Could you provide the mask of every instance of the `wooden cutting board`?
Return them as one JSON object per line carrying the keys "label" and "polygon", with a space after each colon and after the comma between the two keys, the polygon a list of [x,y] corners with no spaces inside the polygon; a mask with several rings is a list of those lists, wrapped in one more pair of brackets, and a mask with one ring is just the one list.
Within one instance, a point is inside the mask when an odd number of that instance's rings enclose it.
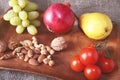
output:
{"label": "wooden cutting board", "polygon": [[[58,80],[58,79],[63,80],[86,80],[86,79],[83,74],[84,73],[77,73],[71,70],[69,64],[70,58],[75,55],[80,53],[81,48],[82,48],[87,46],[88,44],[97,42],[99,42],[88,38],[77,26],[74,26],[74,27],[70,32],[63,35],[56,35],[52,33],[51,33],[45,28],[43,24],[42,25],[39,29],[39,33],[35,36],[38,38],[40,44],[41,43],[42,43],[46,45],[50,45],[51,40],[56,37],[58,36],[62,36],[67,40],[68,44],[68,48],[65,50],[61,52],[56,52],[55,56],[54,54],[54,59],[56,63],[54,67],[50,67],[46,65],[42,64],[39,66],[33,66],[17,58],[12,59],[8,60],[0,60],[0,69],[14,70],[19,71],[27,72],[35,74],[42,75],[46,76],[51,77]],[[116,65],[115,69],[112,73],[108,74],[103,74],[100,80],[119,80],[120,70],[120,61],[119,57],[120,55],[119,51],[120,47],[119,45],[120,41],[120,33],[119,29],[120,29],[117,25],[113,23],[114,25],[113,31],[112,31],[111,35],[107,38],[106,38],[108,41],[107,45],[108,49],[112,52],[112,57],[116,63]],[[15,31],[15,27],[11,26],[9,23],[2,20],[2,16],[0,16],[0,40],[4,40],[7,42],[11,40],[15,40],[20,41],[26,39],[32,39],[30,38],[33,37],[26,32],[22,33],[24,34],[18,35]],[[11,51],[7,51],[6,53],[11,53]],[[1,57],[4,54],[0,54]]]}

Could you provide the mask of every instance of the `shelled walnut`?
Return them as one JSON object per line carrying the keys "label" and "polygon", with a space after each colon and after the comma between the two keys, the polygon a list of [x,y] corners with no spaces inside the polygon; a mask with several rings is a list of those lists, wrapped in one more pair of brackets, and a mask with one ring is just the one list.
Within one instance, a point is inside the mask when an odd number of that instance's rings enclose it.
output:
{"label": "shelled walnut", "polygon": [[9,41],[8,46],[9,49],[13,50],[17,47],[21,45],[20,44],[19,42],[14,40],[15,41]]}

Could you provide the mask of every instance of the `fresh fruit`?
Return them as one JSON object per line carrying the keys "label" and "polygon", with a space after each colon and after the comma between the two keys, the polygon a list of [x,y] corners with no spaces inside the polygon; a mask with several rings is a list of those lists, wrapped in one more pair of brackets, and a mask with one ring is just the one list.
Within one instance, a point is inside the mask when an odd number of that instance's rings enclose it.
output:
{"label": "fresh fruit", "polygon": [[28,20],[22,20],[22,26],[27,27],[30,25],[30,21]]}
{"label": "fresh fruit", "polygon": [[100,58],[99,56],[98,63],[98,64],[103,73],[109,73],[113,71],[115,67],[115,64],[113,60],[108,58],[105,58],[101,56]]}
{"label": "fresh fruit", "polygon": [[17,0],[10,0],[9,2],[9,6],[13,7],[17,5],[18,4]]}
{"label": "fresh fruit", "polygon": [[17,13],[21,11],[21,7],[17,5],[16,5],[14,6],[13,7],[13,11]]}
{"label": "fresh fruit", "polygon": [[17,16],[17,12],[16,14],[13,10],[10,10],[3,16],[4,20],[9,21],[11,20],[9,19],[13,19],[12,18]]}
{"label": "fresh fruit", "polygon": [[21,20],[26,20],[28,16],[26,11],[21,11],[20,13],[19,11],[19,16]]}
{"label": "fresh fruit", "polygon": [[38,20],[34,20],[30,21],[32,25],[35,25],[37,27],[41,25],[40,21]]}
{"label": "fresh fruit", "polygon": [[14,16],[11,20],[10,18],[10,24],[14,25],[15,26],[19,25],[20,23],[21,25],[21,20],[17,15],[15,18]]}
{"label": "fresh fruit", "polygon": [[28,1],[27,5],[25,6],[24,10],[29,12],[30,11],[34,11],[38,9],[38,5],[35,3]]}
{"label": "fresh fruit", "polygon": [[80,26],[83,31],[88,37],[92,39],[99,40],[104,39],[109,36],[111,32],[113,27],[112,22],[109,16],[105,14],[97,12],[93,12],[95,13],[86,13],[80,16],[79,19]]}
{"label": "fresh fruit", "polygon": [[98,59],[98,54],[95,48],[96,47],[88,47],[81,49],[79,57],[81,62],[85,65],[92,65],[96,64],[96,63]]}
{"label": "fresh fruit", "polygon": [[70,61],[70,66],[72,70],[76,72],[80,72],[84,70],[85,66],[81,63],[79,59],[79,55],[76,55],[72,57]]}
{"label": "fresh fruit", "polygon": [[23,25],[18,25],[16,29],[16,32],[19,34],[23,33],[25,28],[26,27],[21,26]]}
{"label": "fresh fruit", "polygon": [[[9,0],[9,6],[11,6],[11,8],[3,17],[3,18],[5,21],[9,21],[11,25],[16,26],[17,26],[16,28],[16,32],[19,34],[23,33],[26,28],[29,27],[27,30],[29,34],[30,33],[32,35],[38,34],[36,33],[38,32],[36,27],[40,26],[41,24],[39,19],[38,21],[39,13],[40,12],[36,11],[38,8],[37,4],[27,0]],[[33,25],[32,26],[32,27],[29,26]],[[36,32],[33,32],[34,31]]]}
{"label": "fresh fruit", "polygon": [[28,1],[29,0],[18,0],[18,4],[22,9],[27,5]]}
{"label": "fresh fruit", "polygon": [[96,80],[100,78],[101,76],[101,71],[99,67],[95,65],[88,65],[84,70],[84,74],[87,79],[92,80]]}
{"label": "fresh fruit", "polygon": [[63,4],[59,3],[55,3],[51,5],[46,9],[46,10],[44,14],[43,19],[44,23],[48,30],[54,33],[59,34],[63,34],[71,30],[73,26],[75,20],[75,16],[72,10],[67,6]]}
{"label": "fresh fruit", "polygon": [[113,71],[115,67],[115,63],[112,59],[110,54],[109,51],[106,46],[107,42],[108,41],[103,41],[105,42],[99,42],[95,44],[91,44],[86,47],[81,49],[80,54],[78,55],[73,56],[70,61],[70,67],[73,71],[78,72],[84,71],[84,76],[89,80],[98,80],[101,76],[102,72],[105,73],[109,73]]}
{"label": "fresh fruit", "polygon": [[30,11],[32,12],[28,12],[28,19],[30,20],[34,20],[39,17],[39,13],[36,11]]}
{"label": "fresh fruit", "polygon": [[37,30],[35,26],[33,25],[29,25],[27,28],[28,33],[32,35],[36,35],[38,31]]}
{"label": "fresh fruit", "polygon": [[10,19],[8,15],[6,13],[3,17],[4,20],[9,21]]}

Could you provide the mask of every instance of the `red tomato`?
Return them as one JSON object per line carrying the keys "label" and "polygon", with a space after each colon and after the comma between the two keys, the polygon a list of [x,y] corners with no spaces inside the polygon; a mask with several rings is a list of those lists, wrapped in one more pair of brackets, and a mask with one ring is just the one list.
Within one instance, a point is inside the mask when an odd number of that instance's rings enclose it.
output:
{"label": "red tomato", "polygon": [[96,80],[100,78],[101,76],[101,71],[99,67],[95,65],[90,65],[86,66],[86,68],[84,70],[84,74],[87,79],[92,80]]}
{"label": "red tomato", "polygon": [[85,65],[93,65],[97,62],[98,58],[98,54],[95,48],[93,47],[86,47],[88,48],[83,48],[80,52],[80,53],[79,57],[81,62]]}
{"label": "red tomato", "polygon": [[70,61],[70,66],[72,70],[78,72],[83,71],[83,70],[85,66],[81,63],[79,59],[79,55],[75,55],[77,56],[73,56]]}
{"label": "red tomato", "polygon": [[100,57],[98,60],[98,64],[100,67],[103,73],[109,73],[113,71],[115,67],[115,64],[113,60],[108,58]]}

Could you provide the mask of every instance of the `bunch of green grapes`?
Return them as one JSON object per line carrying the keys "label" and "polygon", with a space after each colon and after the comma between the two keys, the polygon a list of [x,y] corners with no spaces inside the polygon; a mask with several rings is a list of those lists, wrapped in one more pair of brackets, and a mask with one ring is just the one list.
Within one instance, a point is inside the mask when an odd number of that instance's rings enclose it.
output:
{"label": "bunch of green grapes", "polygon": [[17,26],[16,28],[16,32],[19,34],[23,33],[26,28],[28,32],[28,33],[32,35],[36,35],[38,31],[36,27],[40,26],[41,22],[40,24],[40,20],[36,19],[39,17],[39,12],[37,11],[38,7],[37,4],[32,2],[28,0],[9,0],[9,6],[10,6],[13,8],[9,10],[3,17],[5,21],[9,21],[11,25],[16,26]]}

